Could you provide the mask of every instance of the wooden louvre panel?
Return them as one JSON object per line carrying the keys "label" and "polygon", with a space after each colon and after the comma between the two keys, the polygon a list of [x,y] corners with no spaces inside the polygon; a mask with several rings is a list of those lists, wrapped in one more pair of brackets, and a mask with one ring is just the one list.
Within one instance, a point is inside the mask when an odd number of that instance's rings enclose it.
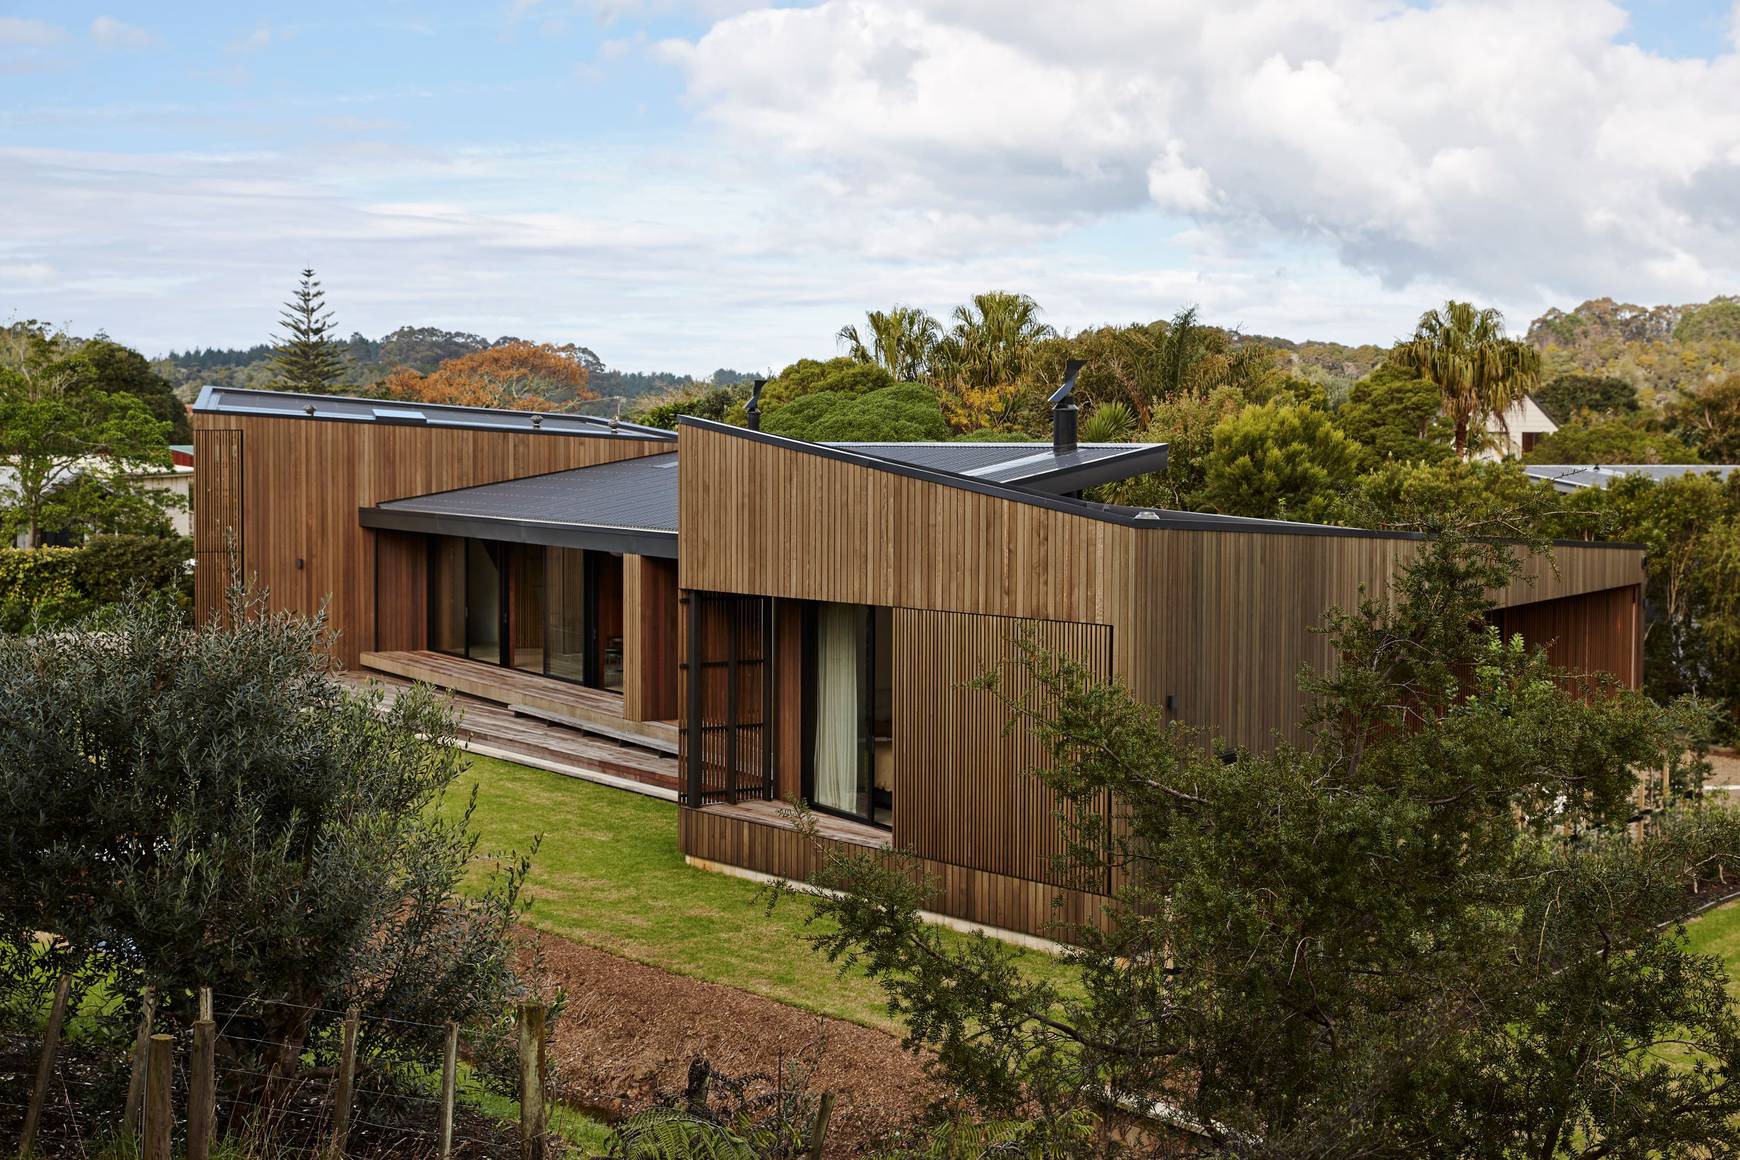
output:
{"label": "wooden louvre panel", "polygon": [[[1032,691],[1030,678],[1016,661],[1023,642],[1076,661],[1104,680],[1112,676],[1112,629],[1107,625],[897,608],[894,613],[895,844],[922,857],[959,866],[1072,889],[1105,892],[1108,886],[1103,872],[1086,881],[1062,876],[1057,860],[1066,847],[1066,828],[1058,822],[1059,800],[1033,772],[1048,765],[1047,755],[1030,728],[1005,728],[1008,712],[993,693],[968,684],[991,670],[1002,673],[1002,694],[1020,699]],[[1095,812],[1109,819],[1108,807]]]}
{"label": "wooden louvre panel", "polygon": [[243,441],[241,431],[230,429],[200,429],[193,432],[196,465],[192,501],[195,548],[195,622],[203,624],[221,611],[232,568],[239,573],[241,567],[243,483],[242,466]]}
{"label": "wooden louvre panel", "polygon": [[773,796],[772,602],[769,598],[690,591],[683,596],[681,608],[686,645],[679,665],[684,693],[679,739],[684,804],[693,806],[751,798],[767,799]]}

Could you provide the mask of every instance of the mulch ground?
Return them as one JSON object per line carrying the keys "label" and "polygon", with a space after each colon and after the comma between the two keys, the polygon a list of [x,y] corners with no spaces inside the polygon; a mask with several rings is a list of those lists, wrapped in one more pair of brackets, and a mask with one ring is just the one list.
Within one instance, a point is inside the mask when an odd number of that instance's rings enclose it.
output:
{"label": "mulch ground", "polygon": [[541,936],[545,969],[569,992],[569,1007],[555,1027],[552,1047],[562,1099],[613,1118],[647,1107],[663,1096],[682,1090],[692,1061],[699,1058],[726,1075],[777,1074],[793,1058],[813,1063],[808,1087],[811,1092],[834,1091],[836,1099],[827,1155],[843,1157],[862,1154],[887,1133],[910,1124],[943,1089],[925,1076],[920,1057],[908,1052],[888,1033],[820,1016],[726,986],[690,979],[546,934]]}

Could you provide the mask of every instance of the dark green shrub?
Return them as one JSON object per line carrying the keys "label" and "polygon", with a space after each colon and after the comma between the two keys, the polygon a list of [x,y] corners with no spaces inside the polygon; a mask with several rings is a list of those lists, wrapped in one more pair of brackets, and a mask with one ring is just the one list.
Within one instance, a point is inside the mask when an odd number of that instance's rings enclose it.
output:
{"label": "dark green shrub", "polygon": [[115,603],[138,591],[173,593],[180,605],[191,603],[193,544],[189,537],[160,537],[133,535],[92,536],[76,552],[74,574],[79,589],[97,604]]}

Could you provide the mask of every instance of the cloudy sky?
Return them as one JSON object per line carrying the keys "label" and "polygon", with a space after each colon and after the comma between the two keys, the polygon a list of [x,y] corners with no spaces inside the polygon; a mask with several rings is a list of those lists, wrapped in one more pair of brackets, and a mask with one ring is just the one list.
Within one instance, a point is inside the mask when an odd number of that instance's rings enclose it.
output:
{"label": "cloudy sky", "polygon": [[869,309],[903,301],[942,311],[978,289],[1030,292],[1058,327],[1152,319],[1194,302],[1211,321],[1289,337],[1389,342],[1431,303],[1453,294],[1500,306],[1519,327],[1542,310],[1605,295],[1652,305],[1740,292],[1740,0],[1530,0],[1404,4],[1387,0],[842,0],[774,7],[732,0],[533,0],[274,4],[0,2],[0,313],[106,332],[147,351],[265,341],[299,266],[318,269],[343,329],[376,335],[406,322],[589,344],[613,365],[633,369],[762,368],[833,350],[832,331]]}

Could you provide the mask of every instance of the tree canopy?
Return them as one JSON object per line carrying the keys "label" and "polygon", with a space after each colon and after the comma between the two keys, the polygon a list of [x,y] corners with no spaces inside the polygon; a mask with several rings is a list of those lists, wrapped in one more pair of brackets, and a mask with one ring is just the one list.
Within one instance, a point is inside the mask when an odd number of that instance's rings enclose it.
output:
{"label": "tree canopy", "polygon": [[572,345],[563,346],[514,340],[447,360],[431,373],[423,374],[406,367],[396,368],[381,385],[383,392],[390,397],[420,402],[542,411],[553,410],[598,396],[589,387],[588,352]]}
{"label": "tree canopy", "polygon": [[1443,407],[1453,426],[1453,446],[1458,456],[1465,458],[1477,448],[1487,420],[1502,415],[1540,382],[1540,353],[1527,343],[1506,337],[1501,313],[1453,300],[1422,315],[1411,339],[1397,344],[1391,355],[1392,364],[1433,384],[1440,391]]}
{"label": "tree canopy", "polygon": [[284,332],[273,348],[273,362],[278,389],[312,393],[328,393],[344,375],[345,361],[342,347],[332,336],[334,329],[332,312],[326,305],[324,291],[311,268],[301,270],[298,288],[280,312],[280,329]]}
{"label": "tree canopy", "polygon": [[1336,670],[1303,678],[1312,724],[1304,743],[1220,757],[1218,745],[1069,660],[1032,650],[981,682],[1041,744],[1047,764],[1033,774],[1053,796],[1068,837],[1057,881],[1110,877],[1117,887],[1103,920],[1059,927],[1078,947],[1042,973],[990,938],[947,938],[919,916],[936,886],[904,855],[826,848],[814,884],[815,948],[878,979],[908,1034],[985,1115],[1023,1120],[1025,1148],[1051,1156],[1100,1154],[1101,1124],[1120,1107],[1155,1107],[1198,1127],[1206,1153],[1245,1157],[1721,1155],[1740,1109],[1740,1026],[1720,960],[1689,951],[1680,922],[1706,899],[1731,894],[1740,853],[1740,812],[1679,803],[1636,841],[1626,834],[1639,769],[1673,768],[1663,798],[1674,800],[1698,773],[1679,761],[1681,720],[1636,694],[1554,671],[1543,653],[1486,627],[1487,595],[1515,574],[1511,547],[1450,532],[1425,543],[1388,592],[1325,618]]}
{"label": "tree canopy", "polygon": [[172,424],[156,419],[140,396],[120,386],[127,376],[104,373],[126,361],[103,347],[92,353],[64,342],[40,326],[11,327],[0,350],[0,466],[8,470],[0,486],[0,527],[10,535],[22,533],[28,547],[39,547],[48,535],[168,529],[163,513],[173,501],[168,493],[143,488],[129,477],[144,469],[169,467],[168,439]]}
{"label": "tree canopy", "polygon": [[1321,521],[1333,515],[1340,495],[1355,478],[1360,450],[1321,410],[1284,403],[1249,406],[1214,427],[1212,448],[1206,457],[1202,501],[1222,514]]}

